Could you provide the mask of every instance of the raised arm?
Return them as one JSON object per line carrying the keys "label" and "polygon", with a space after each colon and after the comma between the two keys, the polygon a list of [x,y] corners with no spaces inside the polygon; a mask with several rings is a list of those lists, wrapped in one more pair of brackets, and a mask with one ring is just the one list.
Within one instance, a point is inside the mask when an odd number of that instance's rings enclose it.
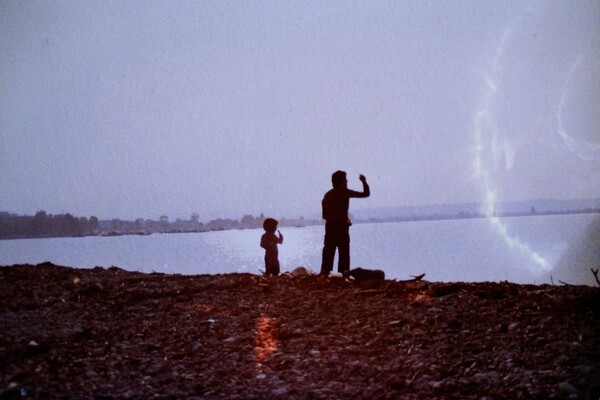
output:
{"label": "raised arm", "polygon": [[361,192],[356,191],[352,190],[348,190],[350,197],[357,198],[365,198],[370,196],[370,189],[365,176],[361,174],[359,178],[362,183],[363,187],[363,191]]}

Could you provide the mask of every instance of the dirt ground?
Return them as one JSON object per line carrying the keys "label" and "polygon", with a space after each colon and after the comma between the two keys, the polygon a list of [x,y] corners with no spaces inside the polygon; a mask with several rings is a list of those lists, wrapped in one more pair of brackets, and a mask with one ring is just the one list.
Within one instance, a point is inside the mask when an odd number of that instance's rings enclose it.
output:
{"label": "dirt ground", "polygon": [[600,399],[600,288],[581,286],[533,286],[504,283],[452,283],[377,281],[361,283],[339,277],[325,278],[313,275],[269,277],[241,274],[187,276],[128,272],[118,268],[79,269],[44,264],[0,267],[0,398],[5,399],[390,399]]}

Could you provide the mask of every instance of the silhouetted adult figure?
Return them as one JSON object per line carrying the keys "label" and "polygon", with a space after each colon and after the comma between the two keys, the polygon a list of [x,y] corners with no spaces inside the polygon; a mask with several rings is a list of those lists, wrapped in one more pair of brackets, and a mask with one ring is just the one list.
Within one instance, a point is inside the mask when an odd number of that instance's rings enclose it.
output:
{"label": "silhouetted adult figure", "polygon": [[326,220],[325,231],[325,235],[320,275],[328,276],[333,269],[333,265],[336,249],[338,249],[338,272],[344,274],[350,270],[350,244],[349,229],[351,222],[348,216],[349,202],[349,198],[362,198],[369,197],[370,193],[370,189],[368,184],[364,175],[360,175],[359,178],[363,186],[363,191],[360,192],[348,189],[347,184],[346,172],[339,170],[332,174],[332,182],[333,188],[326,193],[322,201],[322,217]]}

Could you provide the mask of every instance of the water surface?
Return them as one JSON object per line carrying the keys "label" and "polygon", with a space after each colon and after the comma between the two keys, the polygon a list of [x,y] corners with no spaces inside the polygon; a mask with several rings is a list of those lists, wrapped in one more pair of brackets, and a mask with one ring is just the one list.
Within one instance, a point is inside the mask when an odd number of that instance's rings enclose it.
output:
{"label": "water surface", "polygon": [[[571,283],[595,284],[589,268],[598,264],[598,252],[591,249],[580,251],[581,244],[590,238],[589,228],[599,218],[596,214],[578,215],[536,216],[504,219],[508,234],[545,260],[545,267],[532,259],[531,254],[509,245],[487,219],[476,219],[356,224],[351,227],[351,264],[356,267],[383,269],[389,279],[408,279],[412,275],[426,273],[426,279],[434,281],[509,281],[523,283],[548,283],[562,280]],[[48,261],[61,265],[78,267],[115,266],[134,271],[191,274],[246,272],[259,274],[264,268],[264,250],[259,247],[262,230],[233,230],[228,231],[140,236],[29,239],[0,241],[0,265],[27,263],[33,264]],[[282,271],[288,271],[300,266],[319,272],[324,226],[310,226],[303,228],[281,228],[285,241],[280,247],[280,259]]]}

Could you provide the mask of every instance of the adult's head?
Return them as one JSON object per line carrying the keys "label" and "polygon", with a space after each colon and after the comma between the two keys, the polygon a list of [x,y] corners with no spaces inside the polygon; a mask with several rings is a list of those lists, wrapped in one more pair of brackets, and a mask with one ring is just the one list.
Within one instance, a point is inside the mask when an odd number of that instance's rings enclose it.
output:
{"label": "adult's head", "polygon": [[347,183],[346,172],[339,170],[332,174],[332,184],[334,188],[339,188],[337,187],[343,188],[347,187]]}

